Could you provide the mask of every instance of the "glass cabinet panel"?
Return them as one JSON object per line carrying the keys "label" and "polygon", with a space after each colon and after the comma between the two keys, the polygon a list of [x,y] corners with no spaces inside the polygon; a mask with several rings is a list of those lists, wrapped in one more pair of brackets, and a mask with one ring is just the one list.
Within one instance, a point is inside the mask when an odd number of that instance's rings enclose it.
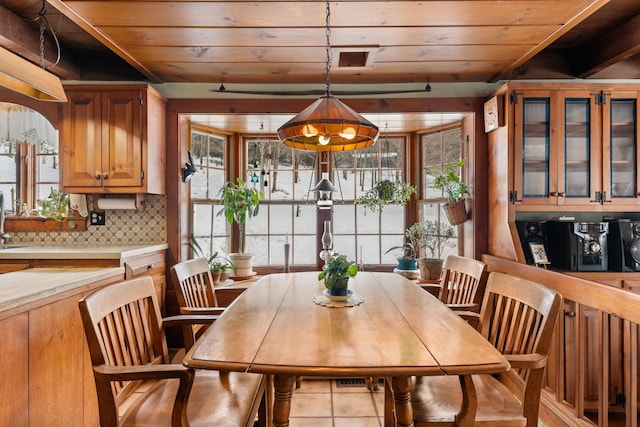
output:
{"label": "glass cabinet panel", "polygon": [[523,98],[522,156],[522,162],[523,196],[527,198],[549,198],[549,184],[550,114],[550,98]]}
{"label": "glass cabinet panel", "polygon": [[565,100],[565,113],[564,170],[565,183],[564,187],[565,197],[574,198],[578,197],[583,198],[589,197],[591,182],[591,177],[590,173],[591,167],[591,131],[590,116],[591,100],[588,98],[569,98]]}
{"label": "glass cabinet panel", "polygon": [[636,99],[611,99],[609,104],[610,112],[610,183],[609,195],[613,198],[635,198],[637,194],[636,165],[637,152],[636,143],[637,137],[636,128]]}

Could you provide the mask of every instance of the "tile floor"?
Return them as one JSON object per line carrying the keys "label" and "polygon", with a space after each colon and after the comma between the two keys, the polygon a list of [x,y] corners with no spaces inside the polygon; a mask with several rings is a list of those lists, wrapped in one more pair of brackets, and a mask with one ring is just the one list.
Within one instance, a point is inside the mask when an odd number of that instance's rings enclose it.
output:
{"label": "tile floor", "polygon": [[[360,385],[338,386],[336,380],[321,380],[304,378],[299,389],[294,389],[290,414],[290,427],[384,427],[384,388],[382,383],[377,391],[370,391],[364,383]],[[539,427],[547,427],[540,420]]]}
{"label": "tile floor", "polygon": [[364,383],[360,385],[338,386],[337,380],[320,380],[304,378],[300,388],[294,390],[291,406],[290,417],[290,427],[382,427],[384,423],[383,415],[384,407],[384,389],[381,385],[377,391],[370,391]]}

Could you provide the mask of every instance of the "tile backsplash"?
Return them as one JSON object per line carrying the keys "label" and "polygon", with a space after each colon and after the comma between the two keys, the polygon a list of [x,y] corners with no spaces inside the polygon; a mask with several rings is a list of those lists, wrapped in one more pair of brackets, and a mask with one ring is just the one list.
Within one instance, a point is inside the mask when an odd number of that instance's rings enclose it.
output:
{"label": "tile backsplash", "polygon": [[158,195],[146,195],[146,206],[143,212],[122,209],[106,210],[106,225],[102,226],[89,225],[87,231],[12,232],[11,244],[21,244],[25,243],[45,245],[62,244],[89,244],[93,245],[108,244],[150,244],[163,243],[167,241],[166,213],[166,196]]}

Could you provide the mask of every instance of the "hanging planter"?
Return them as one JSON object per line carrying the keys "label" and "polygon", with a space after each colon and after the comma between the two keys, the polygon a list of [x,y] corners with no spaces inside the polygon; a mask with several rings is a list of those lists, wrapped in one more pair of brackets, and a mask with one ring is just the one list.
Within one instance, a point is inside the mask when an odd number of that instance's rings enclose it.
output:
{"label": "hanging planter", "polygon": [[395,182],[388,180],[381,180],[375,184],[372,188],[368,190],[361,196],[355,199],[355,204],[362,205],[365,209],[369,209],[373,212],[382,212],[385,205],[392,204],[397,204],[404,207],[412,194],[416,193],[416,188],[409,184],[402,182]]}
{"label": "hanging planter", "polygon": [[434,170],[434,188],[443,190],[448,202],[442,207],[451,225],[458,225],[463,223],[469,218],[466,209],[464,195],[470,195],[467,185],[461,178],[457,168],[461,168],[464,166],[466,159],[462,159],[454,165],[446,165],[439,171]]}
{"label": "hanging planter", "polygon": [[460,199],[460,200],[448,203],[443,206],[443,210],[448,220],[451,225],[459,225],[465,222],[468,218],[468,214],[466,208],[465,199]]}

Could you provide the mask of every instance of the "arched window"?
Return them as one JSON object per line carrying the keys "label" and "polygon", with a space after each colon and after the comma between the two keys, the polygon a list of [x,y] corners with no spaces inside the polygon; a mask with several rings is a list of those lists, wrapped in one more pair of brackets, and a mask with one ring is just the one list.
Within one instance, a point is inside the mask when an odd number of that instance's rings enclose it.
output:
{"label": "arched window", "polygon": [[59,141],[58,132],[45,117],[36,111],[20,105],[10,103],[0,102],[0,190],[4,194],[5,210],[12,211],[20,210],[24,205],[29,212],[38,208],[38,200],[43,200],[51,193],[51,188],[59,189],[59,163],[58,159]]}

